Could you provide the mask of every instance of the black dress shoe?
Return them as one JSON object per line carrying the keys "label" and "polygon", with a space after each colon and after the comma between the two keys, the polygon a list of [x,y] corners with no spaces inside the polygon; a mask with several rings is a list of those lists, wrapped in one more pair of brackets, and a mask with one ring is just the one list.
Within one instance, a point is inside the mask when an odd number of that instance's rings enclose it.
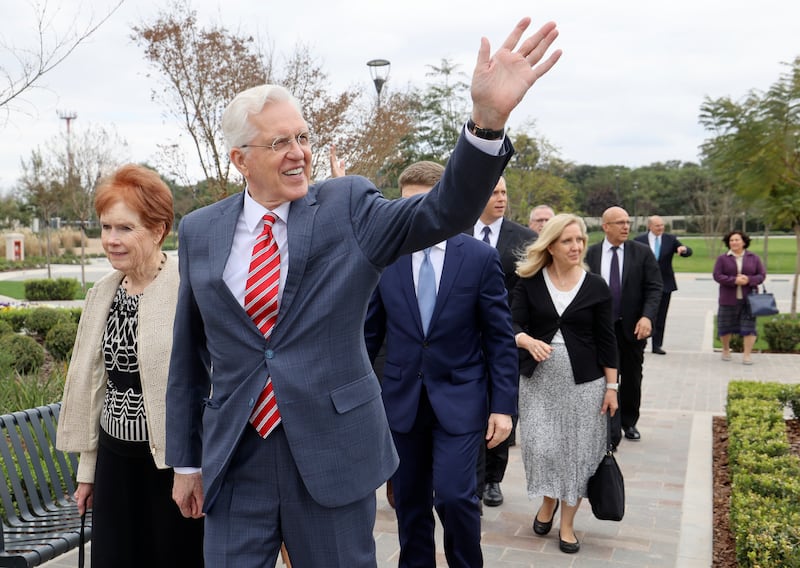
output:
{"label": "black dress shoe", "polygon": [[624,429],[624,435],[626,439],[634,441],[640,441],[641,436],[638,430],[635,426],[631,426]]}
{"label": "black dress shoe", "polygon": [[579,552],[580,548],[580,543],[576,538],[576,542],[569,542],[562,540],[559,532],[559,547],[562,552],[569,554],[573,554]]}
{"label": "black dress shoe", "polygon": [[493,507],[502,505],[504,498],[499,483],[495,482],[490,482],[486,484],[484,491],[483,503],[488,506]]}
{"label": "black dress shoe", "polygon": [[559,506],[560,501],[556,501],[556,504],[551,517],[548,522],[543,522],[538,520],[538,510],[534,520],[533,525],[533,529],[534,533],[538,535],[543,536],[547,535],[551,530],[554,518]]}
{"label": "black dress shoe", "polygon": [[665,351],[660,347],[654,347],[652,350],[653,353],[656,354],[662,355],[666,355],[666,351]]}

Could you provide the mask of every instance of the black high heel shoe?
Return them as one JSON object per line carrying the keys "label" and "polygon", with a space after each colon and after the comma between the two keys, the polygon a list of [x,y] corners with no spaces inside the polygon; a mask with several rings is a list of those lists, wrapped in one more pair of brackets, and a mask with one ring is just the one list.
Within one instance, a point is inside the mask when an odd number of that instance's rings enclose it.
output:
{"label": "black high heel shoe", "polygon": [[559,506],[560,502],[559,500],[556,500],[556,505],[553,511],[553,514],[548,522],[542,522],[538,520],[538,510],[534,519],[533,526],[533,530],[535,534],[542,536],[547,535],[550,531],[552,527],[554,518]]}

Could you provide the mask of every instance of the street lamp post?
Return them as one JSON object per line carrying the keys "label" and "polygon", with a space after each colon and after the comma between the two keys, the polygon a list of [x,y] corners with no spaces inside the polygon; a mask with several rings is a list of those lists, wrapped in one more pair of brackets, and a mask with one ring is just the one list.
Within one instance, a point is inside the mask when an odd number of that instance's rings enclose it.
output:
{"label": "street lamp post", "polygon": [[373,82],[377,92],[377,96],[378,106],[380,106],[380,100],[382,89],[388,79],[391,65],[390,61],[383,59],[373,59],[367,62]]}
{"label": "street lamp post", "polygon": [[620,192],[619,185],[619,170],[618,167],[615,171],[616,192],[616,196],[617,206],[621,206]]}

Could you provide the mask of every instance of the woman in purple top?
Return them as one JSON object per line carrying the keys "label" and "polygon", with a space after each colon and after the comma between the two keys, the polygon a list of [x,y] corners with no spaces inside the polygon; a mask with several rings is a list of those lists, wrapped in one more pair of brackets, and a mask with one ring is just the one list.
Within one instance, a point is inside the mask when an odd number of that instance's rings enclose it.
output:
{"label": "woman in purple top", "polygon": [[765,268],[759,256],[747,250],[751,241],[750,237],[741,230],[733,230],[723,237],[723,241],[729,250],[717,258],[713,273],[714,280],[719,283],[718,333],[723,345],[722,357],[723,361],[731,361],[730,338],[735,333],[743,337],[743,365],[752,365],[751,352],[756,339],[756,321],[749,308],[747,301],[748,294],[754,292],[766,277]]}

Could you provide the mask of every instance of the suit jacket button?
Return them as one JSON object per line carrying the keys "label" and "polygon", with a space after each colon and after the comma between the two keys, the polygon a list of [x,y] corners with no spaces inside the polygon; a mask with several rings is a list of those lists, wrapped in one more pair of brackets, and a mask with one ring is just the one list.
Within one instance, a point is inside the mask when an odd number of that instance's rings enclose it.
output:
{"label": "suit jacket button", "polygon": [[270,349],[268,349],[265,353],[265,358],[268,360],[274,358],[274,351]]}

